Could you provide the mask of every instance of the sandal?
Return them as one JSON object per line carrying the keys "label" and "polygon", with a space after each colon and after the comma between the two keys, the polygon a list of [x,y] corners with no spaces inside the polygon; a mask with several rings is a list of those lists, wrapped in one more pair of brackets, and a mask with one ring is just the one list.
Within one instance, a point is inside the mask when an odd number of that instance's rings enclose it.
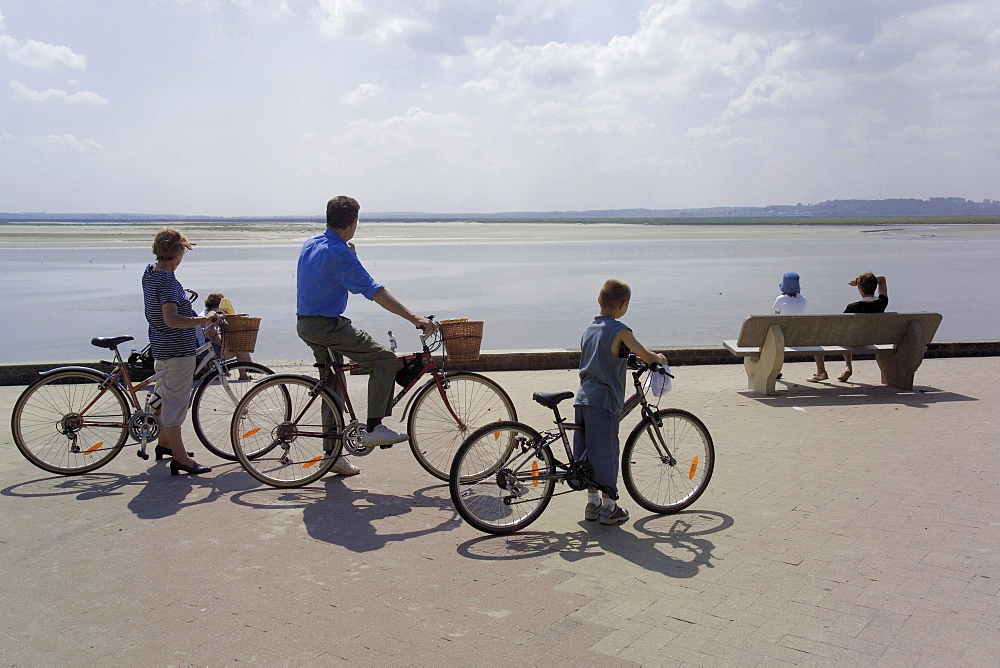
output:
{"label": "sandal", "polygon": [[806,380],[809,382],[819,382],[824,381],[828,379],[828,374],[825,372],[819,373],[814,373],[814,374]]}
{"label": "sandal", "polygon": [[845,371],[838,377],[838,381],[843,382],[848,381],[852,374],[852,369],[845,369]]}

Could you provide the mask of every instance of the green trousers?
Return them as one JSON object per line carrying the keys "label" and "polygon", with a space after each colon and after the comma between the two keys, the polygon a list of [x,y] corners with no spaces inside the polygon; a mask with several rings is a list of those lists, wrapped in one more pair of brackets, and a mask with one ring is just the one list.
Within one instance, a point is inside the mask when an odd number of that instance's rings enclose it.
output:
{"label": "green trousers", "polygon": [[344,356],[371,371],[368,387],[367,419],[380,419],[391,414],[390,406],[397,364],[396,355],[388,349],[372,339],[369,334],[354,327],[350,319],[345,317],[309,316],[300,316],[297,325],[298,336],[312,348],[317,364],[331,364],[331,352]]}

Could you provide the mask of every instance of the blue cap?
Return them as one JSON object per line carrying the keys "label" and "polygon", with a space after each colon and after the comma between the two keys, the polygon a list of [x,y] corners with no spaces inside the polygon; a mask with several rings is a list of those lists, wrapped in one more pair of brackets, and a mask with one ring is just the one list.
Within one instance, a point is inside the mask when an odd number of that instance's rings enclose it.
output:
{"label": "blue cap", "polygon": [[784,274],[782,281],[779,287],[782,293],[797,294],[800,292],[800,288],[799,275],[794,272],[789,272]]}

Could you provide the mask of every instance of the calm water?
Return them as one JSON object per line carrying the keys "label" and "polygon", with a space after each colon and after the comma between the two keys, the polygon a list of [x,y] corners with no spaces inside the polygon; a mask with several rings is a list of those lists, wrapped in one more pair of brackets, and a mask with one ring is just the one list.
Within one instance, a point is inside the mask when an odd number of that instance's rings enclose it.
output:
{"label": "calm water", "polygon": [[[577,348],[580,332],[596,312],[596,293],[605,278],[620,277],[633,287],[632,306],[625,318],[641,341],[653,346],[716,345],[735,336],[745,315],[769,312],[783,271],[798,270],[812,312],[838,312],[858,295],[846,280],[868,269],[887,275],[891,311],[940,311],[945,317],[935,340],[1000,339],[1000,299],[994,286],[1000,254],[1000,239],[974,234],[952,238],[860,232],[852,239],[789,239],[731,240],[714,238],[664,241],[555,241],[360,245],[361,256],[372,274],[413,310],[442,317],[464,317],[486,321],[483,349]],[[131,334],[137,348],[146,343],[146,325],[142,312],[140,275],[150,257],[147,248],[119,249],[0,249],[4,312],[1,362],[87,360],[101,356],[89,343],[91,336]],[[309,350],[295,336],[295,283],[297,245],[272,247],[205,247],[189,255],[177,273],[183,285],[204,294],[223,291],[240,311],[264,318],[255,356],[260,359],[307,359]],[[416,349],[417,339],[408,324],[360,297],[352,297],[347,314],[378,338],[393,328],[403,351]]]}

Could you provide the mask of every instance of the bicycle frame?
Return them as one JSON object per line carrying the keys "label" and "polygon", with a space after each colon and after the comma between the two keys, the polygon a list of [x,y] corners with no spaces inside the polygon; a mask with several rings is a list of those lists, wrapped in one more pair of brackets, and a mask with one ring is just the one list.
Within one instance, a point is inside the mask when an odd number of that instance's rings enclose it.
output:
{"label": "bicycle frame", "polygon": [[[450,415],[461,429],[465,429],[465,425],[452,406],[445,391],[445,383],[448,373],[441,370],[435,362],[431,351],[426,342],[426,336],[420,335],[423,349],[419,354],[424,361],[419,374],[390,399],[389,408],[391,409],[397,406],[425,374],[431,374],[431,379],[425,382],[423,386],[435,384]],[[330,349],[330,357],[336,362],[325,369],[317,385],[322,385],[330,389],[343,410],[350,416],[352,424],[358,422],[347,386],[346,371],[364,368],[359,363],[344,363],[342,355]],[[413,400],[421,393],[417,392],[411,396],[403,410],[402,420],[409,413]],[[331,383],[335,378],[336,384]]]}
{"label": "bicycle frame", "polygon": [[[532,478],[541,481],[546,480],[567,481],[574,490],[583,489],[583,486],[575,486],[576,480],[570,481],[568,477],[571,468],[576,462],[568,436],[569,432],[582,431],[584,427],[561,416],[557,405],[552,407],[555,418],[556,431],[549,430],[541,433],[541,439],[533,444],[521,443],[522,452],[529,456],[510,469],[517,472],[544,447],[550,446],[558,440],[562,442],[568,463],[561,462],[553,454],[553,463],[558,472],[547,474],[532,472]],[[633,372],[633,384],[636,390],[625,402],[619,417],[619,423],[623,421],[638,407],[642,406],[642,417],[661,427],[656,418],[657,412],[650,407],[642,381],[643,375],[650,370],[650,365],[637,366]],[[654,442],[661,457],[669,461],[674,459],[661,433],[658,429],[654,431],[655,437]],[[591,480],[582,481],[594,485],[600,490],[608,493],[617,500],[618,496],[613,490],[607,489]]]}

